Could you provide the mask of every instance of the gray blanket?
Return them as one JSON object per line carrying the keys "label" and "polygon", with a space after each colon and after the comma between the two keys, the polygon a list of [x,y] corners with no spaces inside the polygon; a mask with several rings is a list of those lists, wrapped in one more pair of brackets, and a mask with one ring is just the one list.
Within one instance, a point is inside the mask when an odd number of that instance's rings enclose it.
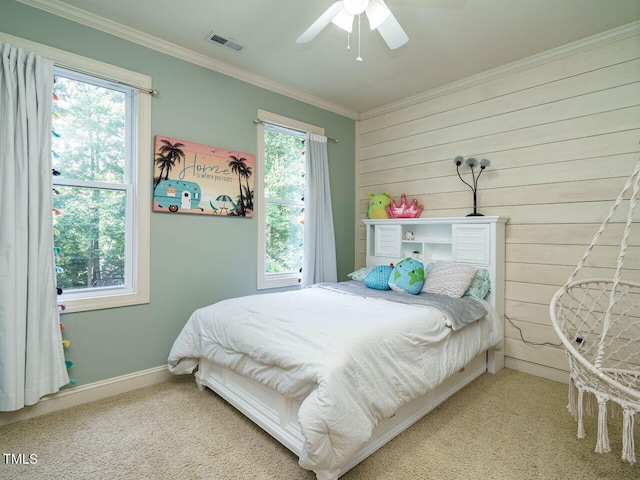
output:
{"label": "gray blanket", "polygon": [[377,298],[399,303],[431,307],[438,309],[448,318],[450,326],[454,331],[463,328],[467,325],[476,321],[487,315],[488,311],[481,303],[470,297],[453,298],[451,297],[423,292],[417,295],[401,293],[391,290],[382,291],[368,288],[362,282],[352,281],[334,283],[323,283],[312,285],[311,287],[335,290],[344,293],[366,297]]}

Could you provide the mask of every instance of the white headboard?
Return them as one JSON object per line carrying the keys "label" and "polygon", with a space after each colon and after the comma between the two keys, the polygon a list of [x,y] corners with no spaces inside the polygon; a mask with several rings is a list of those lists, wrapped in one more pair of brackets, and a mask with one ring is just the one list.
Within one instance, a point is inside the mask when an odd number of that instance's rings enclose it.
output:
{"label": "white headboard", "polygon": [[491,293],[486,299],[496,310],[502,319],[504,312],[504,287],[505,227],[507,219],[503,217],[473,216],[472,217],[416,218],[386,219],[382,220],[368,219],[363,220],[366,226],[366,266],[394,264],[406,257],[416,258],[426,265],[430,262],[444,260],[470,264],[479,268],[485,268],[490,272],[491,286]]}

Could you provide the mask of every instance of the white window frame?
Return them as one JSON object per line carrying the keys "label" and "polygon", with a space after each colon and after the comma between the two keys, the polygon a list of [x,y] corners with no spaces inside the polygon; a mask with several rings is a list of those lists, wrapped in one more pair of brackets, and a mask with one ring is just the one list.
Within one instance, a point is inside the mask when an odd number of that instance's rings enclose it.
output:
{"label": "white window frame", "polygon": [[[133,201],[132,238],[126,238],[132,254],[127,254],[128,266],[132,281],[130,289],[91,289],[87,292],[66,294],[59,296],[59,302],[65,305],[64,313],[69,313],[149,303],[150,299],[150,221],[151,199],[151,95],[139,92],[135,96],[135,117],[132,125],[136,144],[133,153],[131,184],[134,191],[126,196]],[[116,81],[149,89],[153,88],[151,77],[51,47],[0,32],[2,41],[52,60],[58,65],[112,79]]]}
{"label": "white window frame", "polygon": [[302,275],[298,272],[291,273],[269,274],[265,273],[266,257],[266,203],[264,193],[264,167],[265,162],[264,141],[264,123],[270,124],[297,131],[324,135],[325,129],[320,127],[262,110],[258,110],[258,117],[263,123],[258,123],[257,134],[257,145],[256,182],[257,198],[255,210],[257,215],[257,249],[257,290],[265,289],[298,286]]}

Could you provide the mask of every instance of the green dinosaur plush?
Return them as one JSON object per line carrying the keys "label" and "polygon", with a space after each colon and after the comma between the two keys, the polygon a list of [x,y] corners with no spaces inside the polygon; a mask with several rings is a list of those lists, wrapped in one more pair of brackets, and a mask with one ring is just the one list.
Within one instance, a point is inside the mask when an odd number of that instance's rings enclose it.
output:
{"label": "green dinosaur plush", "polygon": [[389,198],[389,194],[386,192],[382,194],[374,194],[368,191],[368,195],[372,197],[369,201],[367,212],[367,218],[374,219],[386,219],[390,217],[385,207],[391,203],[391,199]]}

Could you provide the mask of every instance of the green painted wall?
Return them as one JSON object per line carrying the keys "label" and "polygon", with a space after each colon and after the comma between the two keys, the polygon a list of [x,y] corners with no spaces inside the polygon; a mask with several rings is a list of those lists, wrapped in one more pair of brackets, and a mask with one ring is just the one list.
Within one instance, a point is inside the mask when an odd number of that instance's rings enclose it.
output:
{"label": "green painted wall", "polygon": [[[330,171],[338,261],[339,280],[346,280],[346,274],[354,268],[355,124],[353,120],[254,86],[10,0],[0,0],[0,31],[152,76],[154,88],[162,93],[152,101],[152,133],[254,154],[256,150],[256,128],[252,121],[262,109],[325,128],[327,136],[339,139],[339,144],[329,143]],[[64,335],[72,343],[65,356],[75,364],[69,374],[81,385],[165,364],[171,345],[193,310],[226,298],[256,293],[257,219],[224,218],[151,212],[151,303],[144,305],[62,315],[67,328]]]}

